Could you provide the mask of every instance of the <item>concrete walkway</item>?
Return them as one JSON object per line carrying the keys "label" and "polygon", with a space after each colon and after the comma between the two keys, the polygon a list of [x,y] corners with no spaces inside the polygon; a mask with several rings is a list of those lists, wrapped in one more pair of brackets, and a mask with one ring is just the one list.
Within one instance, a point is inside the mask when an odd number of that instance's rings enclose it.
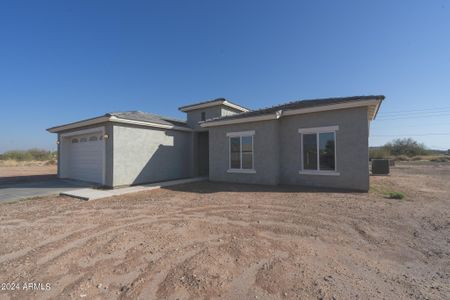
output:
{"label": "concrete walkway", "polygon": [[78,198],[84,200],[92,200],[121,195],[132,193],[157,189],[162,187],[171,186],[189,183],[208,180],[208,177],[196,177],[194,178],[182,179],[155,183],[122,188],[107,190],[94,189],[90,188],[80,189],[69,191],[61,192],[60,195],[68,196]]}

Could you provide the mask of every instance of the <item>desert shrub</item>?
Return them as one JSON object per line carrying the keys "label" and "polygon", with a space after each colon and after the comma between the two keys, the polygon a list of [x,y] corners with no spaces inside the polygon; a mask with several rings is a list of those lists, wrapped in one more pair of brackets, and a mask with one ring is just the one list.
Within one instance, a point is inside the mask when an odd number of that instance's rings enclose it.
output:
{"label": "desert shrub", "polygon": [[430,159],[430,161],[435,162],[449,162],[449,158],[445,157],[434,157]]}
{"label": "desert shrub", "polygon": [[2,154],[0,159],[3,160],[28,161],[35,160],[42,161],[54,159],[56,158],[54,154],[50,151],[39,149],[32,149],[28,150],[16,150],[8,151]]}
{"label": "desert shrub", "polygon": [[388,195],[389,198],[392,199],[402,199],[406,196],[401,192],[389,192]]}
{"label": "desert shrub", "polygon": [[404,155],[399,155],[398,157],[397,155],[394,159],[397,161],[409,161],[410,159],[408,156]]}
{"label": "desert shrub", "polygon": [[388,149],[384,147],[379,147],[381,148],[373,148],[369,149],[369,158],[372,159],[385,159],[389,158],[390,154],[390,153]]}
{"label": "desert shrub", "polygon": [[396,139],[391,142],[386,144],[384,148],[388,149],[391,154],[396,156],[403,155],[409,156],[409,157],[421,155],[426,155],[428,154],[428,150],[426,148],[424,144],[419,143],[411,138],[405,138],[403,139]]}
{"label": "desert shrub", "polygon": [[422,157],[420,156],[415,156],[410,159],[413,161],[418,161],[422,160]]}
{"label": "desert shrub", "polygon": [[52,159],[48,161],[44,164],[49,165],[56,165],[57,164],[57,160],[56,159]]}

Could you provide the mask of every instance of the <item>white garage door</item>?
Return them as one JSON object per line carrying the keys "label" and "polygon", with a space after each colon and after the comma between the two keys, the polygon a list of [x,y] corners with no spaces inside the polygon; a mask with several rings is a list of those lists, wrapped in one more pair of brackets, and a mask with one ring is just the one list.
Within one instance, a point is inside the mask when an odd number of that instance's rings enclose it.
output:
{"label": "white garage door", "polygon": [[104,150],[104,141],[101,133],[92,133],[87,135],[77,136],[70,137],[68,167],[69,178],[85,181],[103,184]]}

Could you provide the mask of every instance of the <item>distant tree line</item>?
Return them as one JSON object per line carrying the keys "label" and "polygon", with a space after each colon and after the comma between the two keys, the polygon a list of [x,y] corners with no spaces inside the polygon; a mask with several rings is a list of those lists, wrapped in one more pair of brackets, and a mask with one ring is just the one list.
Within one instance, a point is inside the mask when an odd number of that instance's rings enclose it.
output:
{"label": "distant tree line", "polygon": [[5,152],[2,154],[0,154],[0,160],[5,160],[26,161],[31,161],[33,160],[40,161],[55,160],[57,155],[57,151],[51,151],[40,149],[32,148],[34,149],[24,150],[14,150]]}
{"label": "distant tree line", "polygon": [[419,143],[411,138],[405,138],[401,139],[399,138],[387,143],[383,146],[369,149],[369,154],[370,158],[386,158],[394,156],[405,156],[410,157],[428,155],[432,154],[431,149],[429,151],[423,143]]}

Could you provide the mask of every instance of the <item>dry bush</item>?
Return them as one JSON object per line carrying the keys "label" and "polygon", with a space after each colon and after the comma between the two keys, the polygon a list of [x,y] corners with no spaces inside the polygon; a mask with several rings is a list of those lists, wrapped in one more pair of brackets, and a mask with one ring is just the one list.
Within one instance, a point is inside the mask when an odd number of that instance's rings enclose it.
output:
{"label": "dry bush", "polygon": [[396,156],[395,159],[397,161],[410,161],[410,158],[408,156],[404,155],[398,155],[400,156]]}

